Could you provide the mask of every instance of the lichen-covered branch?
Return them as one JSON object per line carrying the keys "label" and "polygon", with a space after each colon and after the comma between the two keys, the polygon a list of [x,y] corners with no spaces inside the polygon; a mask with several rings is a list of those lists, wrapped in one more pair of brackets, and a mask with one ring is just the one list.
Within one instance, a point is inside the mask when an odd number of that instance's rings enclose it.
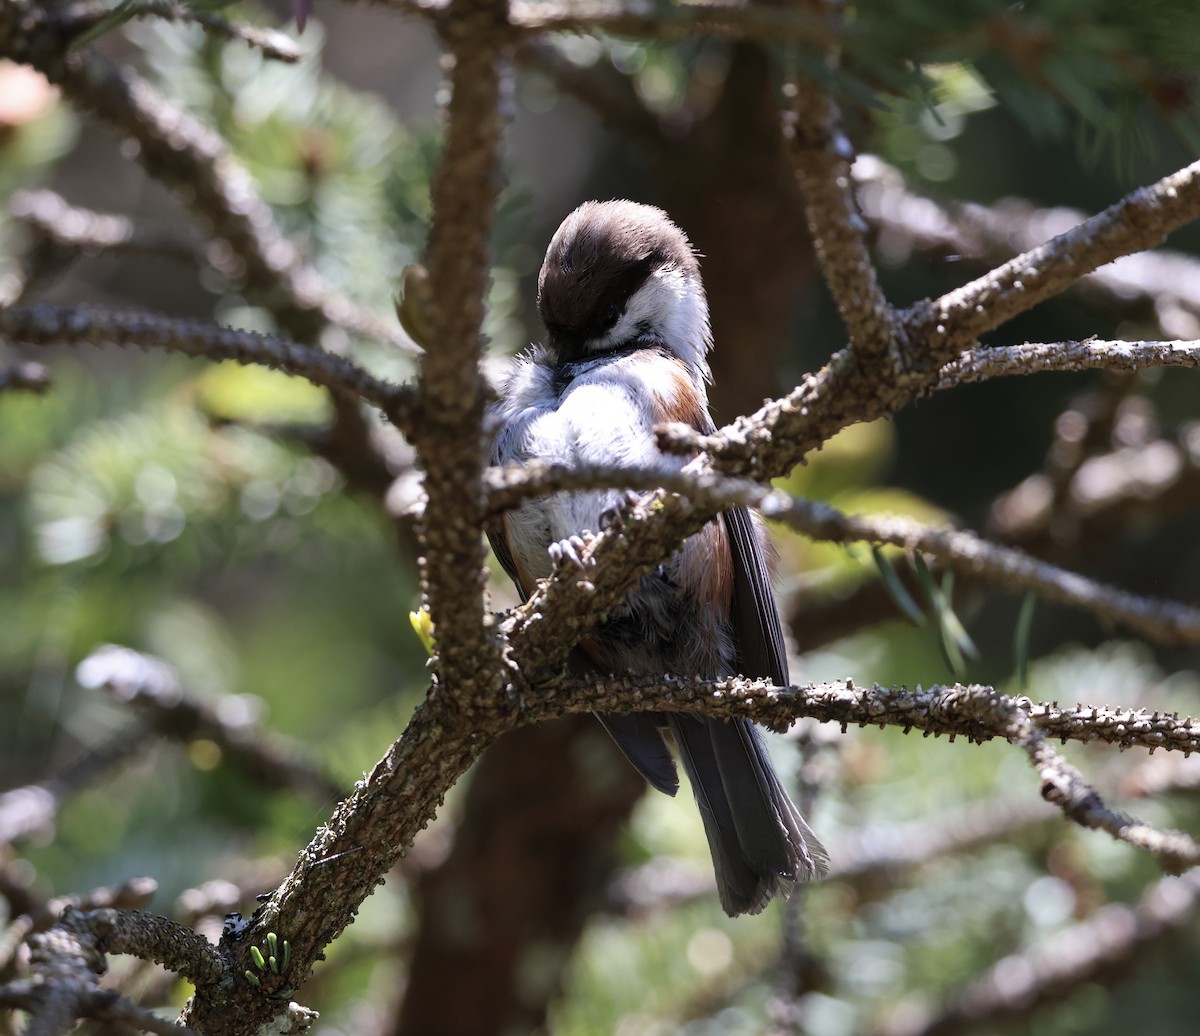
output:
{"label": "lichen-covered branch", "polygon": [[219,953],[205,938],[165,918],[135,910],[102,909],[84,912],[68,906],[51,928],[29,935],[30,977],[0,988],[0,1002],[12,1003],[29,1013],[28,1036],[53,1036],[70,1031],[81,1017],[96,1017],[119,1022],[166,1036],[172,1033],[194,1033],[166,1021],[99,985],[98,978],[105,970],[106,953],[125,953],[160,963],[199,986],[219,983],[226,972]]}
{"label": "lichen-covered branch", "polygon": [[507,5],[501,0],[453,0],[440,25],[451,61],[444,148],[430,187],[433,214],[428,249],[432,336],[438,345],[423,356],[420,373],[422,416],[413,438],[425,476],[426,508],[419,528],[423,546],[422,582],[436,631],[439,685],[445,692],[461,696],[465,719],[476,705],[486,708],[501,696],[506,681],[500,646],[485,624],[481,476],[484,452],[483,419],[488,393],[481,367],[483,345],[481,333],[489,271],[489,238],[500,181],[500,148],[504,127],[501,92],[509,58],[502,41],[507,22]]}
{"label": "lichen-covered branch", "polygon": [[598,535],[582,554],[583,570],[565,557],[525,603],[511,613],[500,626],[509,643],[511,660],[526,680],[535,681],[554,675],[585,633],[601,621],[643,574],[669,556],[687,536],[701,529],[717,508],[704,511],[681,497],[656,494],[625,510],[620,525]]}
{"label": "lichen-covered branch", "polygon": [[[1191,719],[1085,708],[1062,710],[1005,698],[986,688],[956,686],[914,690],[854,687],[850,682],[784,689],[741,679],[715,683],[697,680],[630,676],[565,683],[528,695],[519,713],[488,716],[475,730],[466,730],[452,717],[453,703],[447,698],[432,698],[419,708],[404,735],[319,832],[293,873],[256,920],[286,935],[293,948],[292,970],[285,981],[298,986],[322,949],[349,923],[362,900],[439,807],[443,795],[498,734],[518,723],[537,722],[575,712],[692,709],[715,715],[746,716],[779,728],[802,716],[840,723],[895,725],[981,740],[1004,736],[1032,745],[1042,737],[1034,762],[1061,784],[1063,763],[1044,753],[1044,737],[1051,736],[1189,751],[1196,747],[1198,724]],[[1118,835],[1155,851],[1169,863],[1191,858],[1181,836],[1162,847],[1154,840],[1163,836],[1140,825],[1118,824],[1110,813],[1093,811],[1091,799],[1065,796],[1062,803],[1072,816],[1115,830]],[[270,1000],[250,998],[243,1007],[265,1018],[273,1012]],[[191,1017],[194,1025],[215,1010],[211,1004],[200,1008],[196,999]],[[1027,717],[1029,728],[1012,725],[1019,716]],[[219,1032],[218,1011],[211,1017]]]}
{"label": "lichen-covered branch", "polygon": [[[1042,783],[1042,797],[1059,807],[1070,819],[1084,827],[1103,830],[1114,838],[1147,851],[1169,872],[1178,872],[1200,863],[1200,844],[1183,832],[1157,829],[1143,822],[1122,816],[1109,808],[1076,767],[1066,761],[1048,741],[1045,732],[1033,719],[1029,708],[1019,701],[991,692],[971,694],[967,702],[968,711],[976,711],[1002,736],[1026,752]],[[1183,721],[1187,727],[1193,727],[1195,722],[1190,719]]]}
{"label": "lichen-covered branch", "polygon": [[[248,928],[228,944],[248,964],[249,945],[260,943],[268,930],[288,939],[292,951],[289,972],[275,977],[279,991],[301,987],[327,946],[351,923],[360,907],[424,827],[433,819],[447,792],[501,731],[516,722],[493,715],[465,725],[447,696],[432,696],[419,706],[401,737],[316,832],[290,875],[254,915]],[[196,996],[182,1019],[212,1036],[246,1032],[248,1024],[262,1024],[277,1013],[279,1003],[240,980],[234,995],[242,1018],[229,1017],[228,1004]]]}
{"label": "lichen-covered branch", "polygon": [[860,686],[851,679],[778,688],[766,681],[738,677],[717,681],[681,676],[648,676],[629,674],[617,677],[564,678],[549,684],[525,701],[520,722],[533,722],[582,711],[640,712],[645,711],[694,711],[723,718],[744,717],[781,732],[802,717],[836,723],[845,729],[851,725],[896,726],[930,735],[963,736],[976,743],[999,738],[1012,739],[1010,708],[1019,709],[1047,737],[1084,743],[1100,741],[1125,749],[1133,747],[1188,753],[1200,751],[1200,719],[1169,713],[1080,705],[1067,708],[1023,698],[1006,698],[987,686],[958,684],[909,687]]}

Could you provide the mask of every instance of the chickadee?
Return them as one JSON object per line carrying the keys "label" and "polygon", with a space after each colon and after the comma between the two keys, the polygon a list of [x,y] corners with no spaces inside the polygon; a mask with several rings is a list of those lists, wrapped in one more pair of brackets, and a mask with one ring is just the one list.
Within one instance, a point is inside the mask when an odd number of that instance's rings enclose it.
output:
{"label": "chickadee", "polygon": [[[711,330],[696,256],[686,235],[659,209],[627,201],[586,202],[567,217],[551,240],[539,277],[538,307],[548,338],[519,359],[491,412],[495,463],[601,464],[678,470],[686,460],[659,451],[653,429],[664,422],[685,422],[704,434],[714,431],[706,391]],[[788,684],[786,656],[760,527],[745,508],[731,508],[690,538],[666,561],[631,590],[623,604],[579,644],[570,661],[573,671],[668,673],[720,678],[741,674]],[[679,778],[665,740],[673,741],[692,786],[710,845],[722,907],[730,916],[761,911],[773,895],[788,895],[795,884],[822,876],[829,864],[825,850],[787,796],[752,723],[673,713],[597,716],[638,771],[657,789],[674,796]],[[618,510],[627,494],[613,490],[590,490],[534,499],[507,513],[491,536],[493,549],[524,599],[564,553],[574,554],[585,531],[600,529]]]}

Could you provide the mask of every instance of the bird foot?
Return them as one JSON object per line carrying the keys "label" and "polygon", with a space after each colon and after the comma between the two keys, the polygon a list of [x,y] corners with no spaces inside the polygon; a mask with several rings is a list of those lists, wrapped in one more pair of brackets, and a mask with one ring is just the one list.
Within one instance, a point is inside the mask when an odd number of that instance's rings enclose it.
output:
{"label": "bird foot", "polygon": [[637,504],[641,498],[637,492],[627,491],[621,501],[605,509],[599,517],[598,525],[601,532],[606,532],[612,529],[620,530],[624,527],[626,509]]}
{"label": "bird foot", "polygon": [[589,530],[583,530],[580,534],[570,536],[548,546],[548,552],[553,562],[558,565],[565,559],[581,570],[586,569],[591,562],[584,559],[583,554],[592,541],[596,538]]}

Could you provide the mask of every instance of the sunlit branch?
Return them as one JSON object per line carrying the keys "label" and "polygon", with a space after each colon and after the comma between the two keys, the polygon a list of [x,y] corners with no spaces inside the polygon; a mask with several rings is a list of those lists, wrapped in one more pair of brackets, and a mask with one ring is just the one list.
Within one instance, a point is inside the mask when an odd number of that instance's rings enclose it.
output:
{"label": "sunlit branch", "polygon": [[1129,372],[1151,368],[1200,366],[1200,341],[1104,341],[1090,339],[1081,341],[974,348],[942,367],[936,389],[947,389],[956,385],[1002,377],[1052,371],[1076,371],[1094,369]]}
{"label": "sunlit branch", "polygon": [[[826,86],[813,79],[812,75],[793,75],[785,92],[789,109],[784,128],[794,173],[802,196],[808,226],[826,283],[846,325],[851,348],[863,365],[885,362],[896,369],[900,365],[897,316],[880,287],[866,238],[867,226],[859,211],[850,174],[854,148],[842,125],[841,114]],[[825,19],[835,39],[838,5],[812,0],[803,11],[815,20]],[[837,50],[831,42],[826,48],[827,74],[832,76]]]}
{"label": "sunlit branch", "polygon": [[165,232],[140,227],[127,217],[97,212],[71,205],[58,193],[48,190],[22,190],[14,193],[9,202],[9,213],[13,218],[30,226],[59,246],[88,254],[117,251],[169,256],[193,263],[198,262],[200,249],[195,245]]}
{"label": "sunlit branch", "polygon": [[106,953],[127,953],[142,959],[156,961],[200,986],[218,983],[226,970],[219,953],[204,937],[168,919],[137,910],[98,909],[85,912],[68,906],[50,928],[28,936],[30,978],[0,987],[0,1002],[16,1004],[30,1015],[29,1033],[52,1036],[72,1030],[80,1017],[95,1017],[118,1022],[164,1036],[196,1034],[194,1030],[183,1028],[101,987],[99,980],[106,968]]}
{"label": "sunlit branch", "polygon": [[[165,0],[141,0],[130,11],[130,18],[157,18],[162,20],[195,24],[216,37],[240,41],[260,51],[266,58],[294,64],[304,56],[303,51],[284,34],[274,30],[234,23],[214,13]],[[101,5],[86,4],[73,7],[70,12],[71,24],[81,33],[98,24],[112,13],[112,9]]]}
{"label": "sunlit branch", "polygon": [[0,338],[35,346],[78,345],[131,347],[168,350],[191,356],[265,366],[304,378],[313,384],[364,400],[379,408],[402,432],[412,434],[416,395],[411,387],[387,384],[343,357],[276,336],[223,327],[205,322],[173,319],[146,313],[116,312],[100,307],[78,305],[69,307],[40,303],[31,305],[0,308]]}
{"label": "sunlit branch", "polygon": [[[1007,198],[990,205],[943,201],[913,192],[900,172],[875,155],[859,155],[852,171],[864,217],[878,233],[878,248],[898,256],[910,250],[947,252],[956,258],[997,261],[1028,250],[1084,221],[1088,214],[1068,207],[1038,208],[1023,199]],[[1078,289],[1102,296],[1108,306],[1140,314],[1151,303],[1168,334],[1193,335],[1200,318],[1200,261],[1186,253],[1157,248],[1128,255],[1092,272],[1078,282]]]}

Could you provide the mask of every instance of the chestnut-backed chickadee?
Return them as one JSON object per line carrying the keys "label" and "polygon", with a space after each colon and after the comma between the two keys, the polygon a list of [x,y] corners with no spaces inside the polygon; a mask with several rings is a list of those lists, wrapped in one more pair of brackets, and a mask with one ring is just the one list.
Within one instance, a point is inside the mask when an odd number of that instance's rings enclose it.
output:
{"label": "chestnut-backed chickadee", "polygon": [[[685,234],[658,208],[626,201],[587,202],[569,215],[552,238],[539,277],[538,307],[547,332],[546,342],[520,357],[490,415],[495,432],[493,462],[654,466],[676,472],[686,459],[662,453],[655,443],[655,425],[682,421],[707,434],[714,430],[706,394],[711,331],[697,258]],[[789,683],[784,643],[770,582],[762,530],[747,509],[731,508],[690,538],[654,572],[642,578],[620,607],[582,641],[571,658],[574,671],[685,674],[717,679],[739,674]],[[598,717],[639,772],[656,788],[673,796],[679,779],[663,733],[675,744],[696,798],[712,854],[721,903],[727,914],[757,913],[774,896],[825,873],[826,852],[782,787],[753,724],[675,713]],[[581,534],[599,529],[627,497],[614,489],[553,494],[508,511],[492,537],[494,551],[524,598],[551,572],[555,557],[576,552]]]}

